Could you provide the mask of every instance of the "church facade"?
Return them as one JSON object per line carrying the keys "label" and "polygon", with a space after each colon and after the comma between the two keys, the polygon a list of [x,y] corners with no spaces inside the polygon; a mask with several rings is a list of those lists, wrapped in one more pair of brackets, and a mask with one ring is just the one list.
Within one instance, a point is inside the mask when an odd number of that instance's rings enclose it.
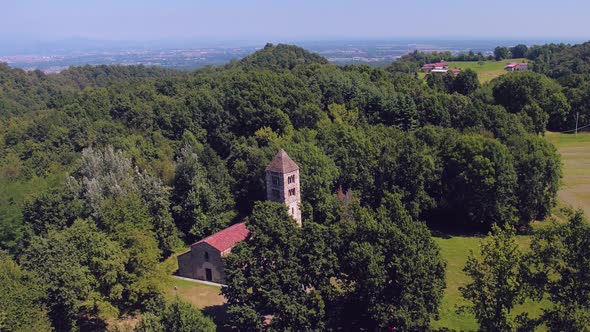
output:
{"label": "church facade", "polygon": [[[231,226],[193,244],[190,249],[177,257],[178,263],[178,270],[177,275],[184,277],[224,284],[225,280],[223,258],[231,253],[231,249],[238,243],[246,239],[249,232],[244,222]],[[266,168],[266,184],[267,200],[283,203],[287,205],[290,215],[301,228],[302,222],[300,206],[301,200],[299,174],[299,167],[287,154],[282,148]]]}

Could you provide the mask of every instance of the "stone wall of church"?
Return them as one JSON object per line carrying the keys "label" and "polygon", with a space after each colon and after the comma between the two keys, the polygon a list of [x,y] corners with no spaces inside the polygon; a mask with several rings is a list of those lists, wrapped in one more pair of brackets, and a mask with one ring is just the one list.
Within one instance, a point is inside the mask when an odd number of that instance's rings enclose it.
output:
{"label": "stone wall of church", "polygon": [[224,267],[221,253],[217,250],[206,243],[200,243],[191,247],[191,250],[183,254],[178,256],[178,275],[184,277],[202,280],[207,280],[207,268],[211,273],[211,279],[207,281],[225,284]]}

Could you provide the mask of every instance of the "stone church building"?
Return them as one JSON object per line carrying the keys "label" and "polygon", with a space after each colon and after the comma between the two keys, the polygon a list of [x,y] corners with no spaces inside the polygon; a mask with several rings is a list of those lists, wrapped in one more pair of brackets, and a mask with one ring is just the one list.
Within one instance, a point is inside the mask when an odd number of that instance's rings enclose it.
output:
{"label": "stone church building", "polygon": [[[191,245],[190,250],[178,256],[178,270],[177,275],[184,277],[209,281],[219,283],[225,283],[224,267],[222,258],[230,254],[233,247],[238,243],[246,239],[249,232],[244,222],[231,226],[197,242]],[[290,214],[301,228],[302,222],[300,206],[301,201],[299,173],[299,167],[282,148],[266,168],[266,182],[267,200],[283,203],[287,205]]]}

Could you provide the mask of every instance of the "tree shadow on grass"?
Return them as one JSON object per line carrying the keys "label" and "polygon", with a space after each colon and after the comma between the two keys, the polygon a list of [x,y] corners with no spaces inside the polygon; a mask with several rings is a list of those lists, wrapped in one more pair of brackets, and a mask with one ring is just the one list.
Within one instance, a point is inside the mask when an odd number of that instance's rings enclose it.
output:
{"label": "tree shadow on grass", "polygon": [[217,331],[223,332],[226,331],[236,331],[236,329],[232,328],[231,323],[227,314],[227,310],[228,308],[227,304],[218,305],[208,306],[202,309],[203,313],[212,319],[217,326]]}

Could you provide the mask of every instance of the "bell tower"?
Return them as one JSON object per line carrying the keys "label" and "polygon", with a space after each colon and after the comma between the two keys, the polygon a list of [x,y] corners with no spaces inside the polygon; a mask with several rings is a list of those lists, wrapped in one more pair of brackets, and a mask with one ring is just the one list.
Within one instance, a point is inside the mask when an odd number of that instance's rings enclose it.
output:
{"label": "bell tower", "polygon": [[282,148],[275,156],[266,169],[266,177],[267,199],[271,201],[283,203],[287,205],[290,214],[301,228],[302,222],[300,206],[301,202],[299,174],[299,167],[287,154]]}

